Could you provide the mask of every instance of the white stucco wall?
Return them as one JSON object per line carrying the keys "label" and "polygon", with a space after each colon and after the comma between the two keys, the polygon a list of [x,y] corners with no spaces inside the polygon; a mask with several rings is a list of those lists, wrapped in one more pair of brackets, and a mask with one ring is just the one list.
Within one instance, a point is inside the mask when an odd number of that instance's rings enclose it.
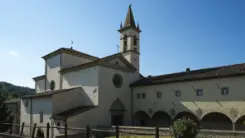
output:
{"label": "white stucco wall", "polygon": [[44,92],[45,90],[45,79],[40,79],[42,80],[38,80],[35,82],[36,88],[35,86],[36,90],[36,93]]}
{"label": "white stucco wall", "polygon": [[[199,118],[201,118],[206,114],[210,112],[214,112],[215,111],[223,113],[229,117],[233,120],[235,120],[241,116],[245,114],[245,101],[244,103],[245,96],[243,91],[245,90],[245,77],[235,77],[237,78],[214,79],[210,80],[194,81],[179,83],[157,85],[138,87],[133,88],[134,98],[134,112],[139,111],[145,111],[151,117],[156,111],[164,111],[169,113],[170,108],[174,108],[176,110],[176,114],[182,111],[189,111],[195,114],[197,109],[200,108],[203,110],[203,115]],[[233,107],[238,109],[239,115],[232,119],[231,114],[230,116],[230,111]],[[221,94],[221,87],[229,87],[229,95],[225,96]],[[137,93],[142,93],[142,92],[146,93],[146,99],[137,99]],[[196,96],[196,92],[195,89],[203,89],[203,96]],[[176,98],[174,90],[181,90],[181,96]],[[157,92],[162,92],[162,98],[160,99],[157,98]],[[149,114],[147,110],[151,108],[153,109],[153,113]]]}
{"label": "white stucco wall", "polygon": [[[99,102],[100,108],[101,108],[105,111],[109,111],[104,113],[102,116],[107,119],[103,119],[102,121],[103,123],[101,124],[105,124],[110,125],[111,123],[111,114],[109,110],[113,102],[118,98],[122,101],[126,109],[124,116],[124,120],[125,124],[131,124],[131,90],[129,86],[131,83],[139,79],[139,75],[136,71],[135,73],[129,72],[124,72],[119,70],[115,70],[110,68],[100,67],[99,74],[100,72],[99,81],[99,87],[100,93]],[[121,75],[123,79],[123,83],[121,87],[120,88],[116,88],[113,83],[112,79],[115,74],[119,74]],[[108,96],[109,94],[110,96],[110,97]]]}
{"label": "white stucco wall", "polygon": [[[30,110],[31,105],[30,107],[31,102],[30,101],[32,100],[28,99],[23,99],[25,100],[21,100],[20,106],[21,114],[20,119],[20,123],[21,125],[24,121],[25,125],[29,125],[29,126],[31,125],[30,120],[31,120],[30,118],[30,114],[31,108]],[[30,135],[30,128],[26,127],[25,127],[23,131],[24,135]],[[28,101],[28,106],[25,106],[25,102]]]}
{"label": "white stucco wall", "polygon": [[[43,98],[37,98],[30,100],[32,99],[23,99],[21,102],[21,119],[20,123],[25,122],[25,125],[32,126],[33,126],[35,122],[37,124],[37,128],[39,126],[47,126],[47,123],[50,123],[50,126],[55,126],[53,122],[54,121],[49,118],[52,116],[52,98],[50,97],[45,97]],[[59,133],[57,129],[50,129],[50,137],[52,136],[59,135]],[[31,135],[29,127],[25,127],[24,130],[24,134],[27,135]],[[40,122],[40,112],[43,112],[43,122]],[[28,100],[28,107],[25,106],[25,100]],[[42,128],[43,132],[46,133],[46,128]],[[32,122],[31,119],[31,111],[32,113]],[[32,106],[32,111],[31,109]],[[46,138],[46,135],[45,136]]]}
{"label": "white stucco wall", "polygon": [[47,90],[50,90],[50,82],[53,80],[55,83],[55,90],[60,89],[60,73],[59,75],[60,67],[60,56],[61,58],[60,54],[57,55],[52,57],[46,60],[48,61],[46,61],[47,67],[46,65],[47,69],[46,76],[47,76],[46,87]]}
{"label": "white stucco wall", "polygon": [[[104,126],[108,126],[111,125],[111,117],[110,108],[113,102],[118,98],[123,102],[126,109],[124,116],[124,120],[125,124],[131,124],[131,98],[130,100],[131,91],[129,87],[129,84],[139,78],[139,74],[135,74],[127,72],[123,72],[119,70],[115,70],[110,68],[102,67],[98,67],[99,71],[99,106],[84,113],[75,116],[68,119],[68,124],[78,127],[84,127],[88,124],[89,124],[93,127],[100,125]],[[115,88],[114,83],[113,85],[112,79],[115,73],[116,73],[120,74],[123,78],[123,84],[121,88]]]}
{"label": "white stucco wall", "polygon": [[63,88],[66,89],[64,88],[78,87],[82,87],[83,91],[84,97],[81,97],[81,99],[86,97],[84,96],[88,96],[85,98],[89,98],[92,101],[94,105],[98,105],[98,92],[99,94],[98,85],[98,67],[90,67],[92,68],[88,68],[73,72],[69,72],[62,75],[63,77]]}
{"label": "white stucco wall", "polygon": [[[113,59],[109,61],[108,62],[114,65],[119,66],[126,67],[126,66],[120,59],[116,58],[114,59]],[[117,64],[116,65],[116,63],[117,63]]]}
{"label": "white stucco wall", "polygon": [[92,61],[92,60],[81,57],[70,55],[71,54],[62,53],[62,67],[66,67],[78,65],[86,63]]}

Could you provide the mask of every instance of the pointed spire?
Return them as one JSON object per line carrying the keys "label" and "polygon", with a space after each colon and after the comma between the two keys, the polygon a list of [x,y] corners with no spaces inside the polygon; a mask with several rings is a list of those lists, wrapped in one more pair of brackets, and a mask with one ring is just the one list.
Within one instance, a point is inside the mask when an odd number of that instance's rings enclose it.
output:
{"label": "pointed spire", "polygon": [[135,24],[135,23],[132,10],[131,7],[131,3],[128,8],[128,10],[125,22],[124,23],[124,27],[131,26],[132,27],[136,27]]}
{"label": "pointed spire", "polygon": [[137,29],[140,30],[140,27],[138,22],[137,25]]}
{"label": "pointed spire", "polygon": [[122,27],[122,23],[121,21],[120,28],[121,30]]}

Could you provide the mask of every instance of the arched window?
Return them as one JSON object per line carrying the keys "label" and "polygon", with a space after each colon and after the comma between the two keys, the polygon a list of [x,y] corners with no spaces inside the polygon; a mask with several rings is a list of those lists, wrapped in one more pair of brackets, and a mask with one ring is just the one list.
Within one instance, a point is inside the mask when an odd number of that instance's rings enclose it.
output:
{"label": "arched window", "polygon": [[135,35],[133,38],[133,43],[136,47],[137,43],[137,37]]}
{"label": "arched window", "polygon": [[55,89],[55,82],[52,80],[50,84],[50,89],[53,90]]}
{"label": "arched window", "polygon": [[127,51],[127,37],[128,36],[124,35],[124,40],[123,38],[124,44],[124,51]]}

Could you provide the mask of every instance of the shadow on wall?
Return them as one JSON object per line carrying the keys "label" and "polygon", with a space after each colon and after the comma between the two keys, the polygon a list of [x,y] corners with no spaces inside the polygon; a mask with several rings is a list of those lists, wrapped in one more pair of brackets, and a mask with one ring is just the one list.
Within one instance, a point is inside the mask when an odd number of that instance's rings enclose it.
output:
{"label": "shadow on wall", "polygon": [[53,95],[52,99],[53,101],[53,114],[55,114],[69,110],[75,108],[82,106],[95,106],[94,103],[91,98],[88,94],[87,91],[86,93],[82,87],[80,87],[64,92],[56,93],[58,94]]}
{"label": "shadow on wall", "polygon": [[63,80],[67,82],[70,87],[78,86],[89,87],[98,87],[98,76],[97,78],[98,72],[96,67],[92,67],[94,68],[89,68],[81,70],[77,72],[69,73],[63,75]]}
{"label": "shadow on wall", "polygon": [[[175,111],[170,109],[169,111],[157,111],[154,113],[147,111],[138,111],[134,113],[134,123],[135,125],[144,126],[153,126],[168,127],[171,125],[174,120],[185,117],[191,119],[196,122],[198,126],[202,129],[206,129],[227,130],[234,130],[232,129],[239,130],[245,130],[245,115],[243,115],[237,119],[233,123],[229,116],[223,113],[217,111],[213,111],[206,114],[203,114],[203,113],[202,109],[198,109],[194,112],[189,109],[179,101],[180,102],[176,103],[176,108],[182,109],[178,111],[180,111],[181,112],[175,113]],[[235,111],[231,112],[232,110],[230,112],[231,115],[233,113],[234,118],[238,117],[237,112]],[[221,106],[220,103],[217,102],[218,105]]]}

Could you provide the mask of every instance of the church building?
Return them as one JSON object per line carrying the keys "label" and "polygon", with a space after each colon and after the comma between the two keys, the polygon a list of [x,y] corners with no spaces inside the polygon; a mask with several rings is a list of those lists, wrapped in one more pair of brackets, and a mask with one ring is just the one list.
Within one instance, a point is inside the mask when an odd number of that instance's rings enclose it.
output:
{"label": "church building", "polygon": [[[25,122],[25,124],[33,126],[35,122],[39,126],[45,126],[48,122],[52,127],[63,126],[66,122],[69,127],[84,127],[88,124],[92,127],[119,125],[156,126],[169,127],[173,120],[183,117],[187,117],[192,119],[203,129],[241,130],[245,130],[244,122],[245,120],[245,94],[242,92],[245,91],[245,64],[239,64],[217,67],[195,70],[188,68],[185,71],[157,76],[142,76],[140,73],[140,38],[141,28],[135,22],[132,10],[130,5],[128,9],[125,21],[119,28],[120,52],[115,54],[100,58],[79,51],[72,48],[60,48],[42,57],[45,62],[45,66],[44,75],[33,78],[35,85],[36,95],[23,97],[21,101],[21,112],[20,123]],[[64,130],[58,129],[53,129],[50,133],[51,137],[62,134]],[[31,132],[31,128],[25,128],[24,133],[28,134]],[[45,133],[45,128],[42,129]]]}

